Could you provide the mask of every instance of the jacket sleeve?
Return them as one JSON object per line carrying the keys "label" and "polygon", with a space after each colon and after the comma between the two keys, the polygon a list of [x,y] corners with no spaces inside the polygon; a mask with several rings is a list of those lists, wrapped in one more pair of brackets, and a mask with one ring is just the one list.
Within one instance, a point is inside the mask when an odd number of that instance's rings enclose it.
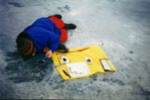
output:
{"label": "jacket sleeve", "polygon": [[53,33],[51,33],[50,38],[48,40],[48,46],[51,51],[52,49],[52,52],[56,51],[60,42],[59,40],[59,36]]}
{"label": "jacket sleeve", "polygon": [[58,47],[59,43],[59,41],[56,41],[49,44],[49,49],[53,51],[52,52],[56,51]]}

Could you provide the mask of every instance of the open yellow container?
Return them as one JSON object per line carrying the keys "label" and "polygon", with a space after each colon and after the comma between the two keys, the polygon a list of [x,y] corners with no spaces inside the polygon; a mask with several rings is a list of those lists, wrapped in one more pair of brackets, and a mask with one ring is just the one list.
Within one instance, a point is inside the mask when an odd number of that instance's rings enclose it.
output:
{"label": "open yellow container", "polygon": [[70,49],[68,53],[53,52],[55,53],[53,54],[52,58],[54,62],[54,65],[59,73],[62,77],[62,78],[66,80],[69,79],[74,79],[79,78],[88,77],[94,74],[99,73],[106,73],[115,72],[116,70],[116,69],[112,63],[110,62],[108,58],[105,54],[102,49],[99,45],[92,45],[92,46],[81,48]]}

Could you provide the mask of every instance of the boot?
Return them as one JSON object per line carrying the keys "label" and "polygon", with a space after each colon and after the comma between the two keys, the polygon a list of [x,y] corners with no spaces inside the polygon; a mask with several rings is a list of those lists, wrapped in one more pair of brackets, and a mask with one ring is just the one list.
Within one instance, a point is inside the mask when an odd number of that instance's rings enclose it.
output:
{"label": "boot", "polygon": [[78,27],[74,24],[70,23],[71,24],[65,24],[64,28],[69,30],[70,29],[76,29]]}

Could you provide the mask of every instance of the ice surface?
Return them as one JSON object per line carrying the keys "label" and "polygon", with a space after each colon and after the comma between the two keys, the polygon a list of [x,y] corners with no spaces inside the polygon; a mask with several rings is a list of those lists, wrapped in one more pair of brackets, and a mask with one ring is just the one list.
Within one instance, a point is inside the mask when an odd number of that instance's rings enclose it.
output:
{"label": "ice surface", "polygon": [[[62,99],[81,99],[114,100],[150,100],[150,65],[149,61],[150,57],[150,8],[150,0],[0,0],[0,60],[0,98],[28,98],[37,99],[41,98]],[[40,55],[27,62],[22,61],[22,60],[16,51],[15,43],[16,35],[20,32],[26,27],[31,24],[34,20],[40,17],[47,16],[54,14],[59,14],[63,15],[63,19],[68,23],[74,23],[79,27],[74,31],[70,31],[69,38],[68,42],[66,44],[69,48],[76,47],[84,46],[88,46],[92,44],[97,44],[101,45],[113,64],[118,68],[118,72],[111,74],[107,74],[105,75],[101,74],[95,75],[89,78],[80,79],[68,81],[63,81],[56,71],[53,67],[52,61],[44,58],[43,55]],[[41,59],[45,59],[45,63],[39,63]]]}

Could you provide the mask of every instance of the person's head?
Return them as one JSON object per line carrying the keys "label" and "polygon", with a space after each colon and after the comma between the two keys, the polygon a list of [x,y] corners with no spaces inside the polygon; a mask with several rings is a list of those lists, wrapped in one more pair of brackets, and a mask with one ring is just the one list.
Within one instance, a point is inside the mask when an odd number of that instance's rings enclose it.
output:
{"label": "person's head", "polygon": [[16,42],[17,44],[17,49],[23,58],[25,60],[26,60],[32,57],[33,56],[35,56],[36,50],[36,49],[33,42],[29,37],[27,34],[21,33],[17,38]]}

